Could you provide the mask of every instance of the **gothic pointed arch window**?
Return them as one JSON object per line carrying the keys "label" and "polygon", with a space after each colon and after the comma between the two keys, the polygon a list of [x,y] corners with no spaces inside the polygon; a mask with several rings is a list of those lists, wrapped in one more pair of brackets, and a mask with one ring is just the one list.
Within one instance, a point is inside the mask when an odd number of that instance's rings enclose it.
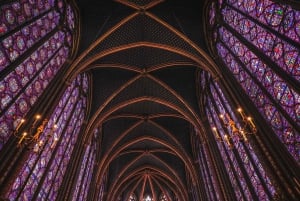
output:
{"label": "gothic pointed arch window", "polygon": [[[65,91],[58,104],[54,110],[40,137],[37,149],[33,149],[30,153],[28,158],[21,169],[7,192],[6,197],[10,200],[30,200],[34,199],[43,200],[55,200],[69,161],[80,131],[82,125],[86,115],[87,101],[87,87],[88,78],[86,74],[80,74],[70,85]],[[89,169],[93,162],[94,154],[94,150],[91,146],[86,150]],[[82,179],[83,182],[87,183],[88,179]],[[81,196],[86,195],[86,193],[78,195]]]}
{"label": "gothic pointed arch window", "polygon": [[173,201],[169,199],[171,198],[168,198],[164,193],[160,193],[162,194],[159,196],[159,201]]}
{"label": "gothic pointed arch window", "polygon": [[153,200],[152,196],[148,195],[146,195],[145,197],[144,195],[143,201],[153,201]]}
{"label": "gothic pointed arch window", "polygon": [[[81,163],[80,171],[78,176],[78,180],[76,181],[76,185],[75,190],[72,197],[73,200],[87,200],[87,196],[91,181],[94,168],[96,153],[96,140],[92,140],[92,142],[86,147],[85,152],[83,159]],[[98,131],[98,129],[97,128],[94,132],[94,137]]]}
{"label": "gothic pointed arch window", "polygon": [[75,16],[73,6],[67,4],[62,0],[16,0],[6,4],[0,3],[0,104],[0,151],[11,136],[20,123],[34,105],[53,79],[56,74],[61,70],[64,63],[72,54],[75,39]]}
{"label": "gothic pointed arch window", "polygon": [[300,11],[285,3],[279,3],[282,1],[260,0],[228,0],[226,1],[214,1],[210,4],[208,14],[210,20],[207,26],[208,37],[211,37],[211,50],[219,56],[229,72],[233,75],[236,81],[240,83],[241,87],[248,96],[290,154],[299,164],[300,158],[300,69]]}
{"label": "gothic pointed arch window", "polygon": [[[219,150],[230,181],[235,193],[236,200],[272,200],[276,195],[275,188],[257,156],[248,140],[250,134],[254,135],[251,131],[251,123],[246,127],[243,119],[236,110],[230,104],[226,96],[218,83],[213,81],[210,76],[203,71],[201,79],[205,79],[201,83],[203,88],[207,87],[206,92],[206,97],[205,112]],[[216,184],[216,178],[213,173],[213,169],[208,152],[205,147],[201,147],[199,150],[198,158],[202,176],[205,182],[206,194],[209,200],[219,200],[219,191]]]}
{"label": "gothic pointed arch window", "polygon": [[135,194],[131,194],[129,197],[128,201],[137,201],[137,198]]}
{"label": "gothic pointed arch window", "polygon": [[107,171],[101,179],[100,187],[99,188],[98,193],[98,197],[97,201],[101,201],[103,200],[107,185],[108,179],[108,174]]}

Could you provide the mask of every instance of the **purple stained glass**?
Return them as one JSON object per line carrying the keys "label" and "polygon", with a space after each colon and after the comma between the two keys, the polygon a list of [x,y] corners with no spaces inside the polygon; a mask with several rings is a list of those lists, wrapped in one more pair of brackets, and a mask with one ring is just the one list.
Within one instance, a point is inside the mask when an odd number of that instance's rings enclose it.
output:
{"label": "purple stained glass", "polygon": [[0,22],[3,24],[0,24],[0,36],[8,32],[9,31],[13,30],[24,23],[32,20],[32,18],[38,15],[42,15],[54,6],[54,1],[52,0],[39,0],[37,4],[28,0],[19,0],[21,1],[16,1],[9,4],[3,5],[0,9]]}
{"label": "purple stained glass", "polygon": [[296,25],[300,23],[300,10],[295,10],[290,6],[277,3],[270,0],[246,0],[242,3],[237,1],[229,1],[229,4],[233,6],[248,16],[253,18],[277,32],[293,40],[298,43],[300,42],[300,38],[299,27]]}
{"label": "purple stained glass", "polygon": [[81,165],[80,171],[78,176],[78,180],[77,180],[75,189],[73,197],[75,199],[77,199],[77,197],[79,193],[81,188],[84,188],[84,185],[83,187],[82,182],[85,170],[86,170],[87,162],[87,161],[89,157],[91,145],[88,145],[88,147],[86,149]]}
{"label": "purple stained glass", "polygon": [[[223,160],[229,177],[236,196],[238,200],[243,200],[242,187],[241,185],[246,183],[243,181],[243,177],[242,176],[240,182],[237,177],[234,173],[237,170],[233,170],[232,167],[232,162],[228,156],[224,145],[218,141],[218,147],[222,156],[223,159],[227,159],[225,160]],[[213,119],[218,119],[218,115],[216,114],[214,110],[209,111],[206,107],[206,113],[211,126],[216,128],[221,131],[219,132],[221,133],[224,131],[219,129],[221,129],[221,125],[219,121],[214,122]],[[249,194],[250,194],[248,190],[247,190],[244,185],[243,190],[244,188],[244,193]],[[209,100],[208,105],[208,107],[213,108],[212,104]]]}
{"label": "purple stained glass", "polygon": [[75,25],[74,22],[74,14],[73,10],[70,5],[67,7],[67,18],[68,26],[70,30],[73,30]]}
{"label": "purple stained glass", "polygon": [[[290,44],[286,42],[278,36],[269,32],[268,30],[256,24],[251,20],[240,13],[234,10],[229,7],[226,7],[221,11],[224,16],[224,20],[243,36],[247,40],[252,43],[267,56],[271,58],[277,65],[289,74],[295,78],[300,81],[300,68],[296,67],[300,65],[297,60],[299,54],[299,50],[293,45],[295,44]],[[286,60],[286,53],[288,57],[288,60]],[[233,22],[235,21],[239,22],[236,24]],[[290,52],[295,54],[290,54]]]}
{"label": "purple stained glass", "polygon": [[[270,122],[271,126],[277,135],[282,141],[284,143],[291,154],[299,162],[299,155],[298,153],[300,149],[299,144],[300,140],[299,135],[282,115],[283,114],[279,114],[282,124],[278,126],[278,120],[272,118],[278,118],[278,114],[273,116],[275,110],[277,111],[276,107],[272,104],[270,100],[263,92],[255,82],[246,74],[247,76],[241,80],[240,75],[243,71],[244,73],[243,68],[239,67],[239,71],[235,73],[232,71],[237,80],[240,82],[245,91],[256,105],[264,117]],[[232,70],[231,65],[232,62],[236,62],[234,58],[224,46],[220,44],[217,44],[218,49],[219,53],[224,59],[226,65]],[[283,131],[287,129],[291,131],[291,135],[294,136],[295,141],[291,145],[290,141],[289,144],[285,139]],[[250,90],[254,88],[256,90]],[[251,83],[247,85],[247,83]]]}
{"label": "purple stained glass", "polygon": [[[79,86],[75,81],[66,89],[65,93],[59,102],[46,127],[40,138],[44,143],[37,151],[33,150],[30,155],[11,188],[7,196],[10,199],[31,199],[38,187],[39,183],[43,182],[44,187],[41,188],[37,195],[39,199],[48,199],[52,200],[54,199],[71,155],[74,146],[84,117],[86,105],[85,96],[82,96],[79,92]],[[42,181],[39,180],[46,173],[46,178]],[[57,129],[54,129],[54,124],[57,125]],[[45,172],[47,167],[49,167],[49,171]]]}
{"label": "purple stained glass", "polygon": [[[269,94],[273,96],[276,101],[281,104],[282,108],[286,110],[286,111],[295,122],[300,123],[300,119],[296,119],[297,115],[295,109],[294,111],[295,105],[299,105],[300,101],[299,94],[297,93],[286,84],[284,80],[283,80],[276,74],[252,52],[244,45],[237,40],[234,36],[229,33],[230,37],[230,42],[226,44],[228,48],[233,50],[233,53],[239,57],[240,61],[244,63],[246,68],[248,69],[253,76],[254,76],[262,78],[257,80],[262,83],[269,93]],[[277,89],[276,90],[276,86],[284,86],[284,92],[280,94],[281,90]],[[263,75],[261,75],[262,70],[259,70],[259,77],[257,75],[256,72],[258,68],[262,68],[264,71]],[[244,56],[245,53],[241,54],[240,52],[246,52],[250,56],[246,59]],[[221,28],[220,31],[222,33],[228,31]],[[237,44],[239,44],[237,49]],[[242,51],[239,50],[242,49]]]}
{"label": "purple stained glass", "polygon": [[[5,49],[6,53],[9,57],[10,61],[14,61],[28,49],[41,39],[58,25],[59,19],[60,17],[58,13],[54,11],[52,11],[46,15],[21,30],[6,38],[2,41],[2,44]],[[51,26],[46,26],[50,22],[51,20]],[[17,41],[15,42],[12,41]]]}
{"label": "purple stained glass", "polygon": [[215,5],[216,6],[214,2],[211,4],[211,7],[209,13],[209,22],[212,27],[215,23],[216,11]]}
{"label": "purple stained glass", "polygon": [[[257,158],[257,157],[250,144],[248,143],[245,144],[245,148],[240,142],[239,144],[240,140],[241,139],[233,138],[234,141],[237,146],[237,149],[242,159],[245,164],[246,170],[248,174],[252,178],[252,184],[256,190],[257,193],[260,200],[264,200],[267,199],[266,193],[260,191],[263,191],[263,187],[256,172],[254,170],[254,166],[259,167],[261,167],[260,171],[260,175],[263,176],[264,180],[268,187],[269,192],[274,196],[275,190],[270,181],[270,180],[266,174]],[[241,129],[240,123],[239,122],[228,101],[227,100],[218,84],[219,83],[215,83],[214,87],[211,87],[211,91],[214,97],[215,102],[216,101],[220,101],[222,100],[224,108],[225,109],[226,108],[232,118],[236,123],[238,128]],[[249,149],[250,156],[247,156],[245,149]],[[253,159],[251,160],[255,162],[253,165],[253,163],[249,161],[248,157],[250,157]]]}
{"label": "purple stained glass", "polygon": [[[95,144],[92,144],[88,145],[85,151],[85,154],[82,161],[80,170],[73,195],[73,200],[86,200],[87,191],[89,190],[89,185],[91,181],[91,178],[95,161],[95,153],[96,149]],[[82,80],[82,83],[86,83],[88,79],[86,74],[84,74],[84,76]],[[93,133],[96,137],[98,133],[98,129],[95,129]],[[82,87],[84,88],[84,84],[83,85]]]}
{"label": "purple stained glass", "polygon": [[78,198],[78,200],[86,200],[87,196],[87,195],[91,181],[92,177],[93,169],[95,161],[95,153],[93,149],[90,154],[90,155],[86,172],[86,176],[85,176],[82,184],[82,188],[80,194]]}
{"label": "purple stained glass", "polygon": [[[5,89],[1,96],[1,108],[2,110],[6,109],[9,110],[17,105],[16,115],[9,117],[10,121],[6,118],[5,119],[5,114],[0,117],[0,122],[5,121],[11,130],[17,126],[13,124],[14,121],[18,121],[20,119],[28,112],[30,108],[36,101],[39,96],[47,86],[49,82],[53,77],[56,72],[58,71],[68,54],[68,49],[61,49],[49,63],[43,69],[37,77],[29,73],[28,76],[25,76],[25,69],[22,69],[21,72],[17,70],[13,72],[3,81],[0,82],[4,85]],[[10,135],[1,135],[1,144],[5,143]],[[54,73],[50,76],[43,72],[47,71],[47,69],[51,69]],[[25,93],[20,94],[20,89],[27,86]],[[31,66],[26,70],[32,71]],[[6,107],[12,103],[14,104],[8,108]],[[12,102],[13,98],[18,98],[14,101],[16,102]],[[57,62],[57,58],[60,58],[59,62]],[[53,60],[55,62],[50,62]],[[23,68],[23,66],[19,68]],[[29,82],[31,78],[31,82]],[[18,81],[21,80],[21,82]]]}

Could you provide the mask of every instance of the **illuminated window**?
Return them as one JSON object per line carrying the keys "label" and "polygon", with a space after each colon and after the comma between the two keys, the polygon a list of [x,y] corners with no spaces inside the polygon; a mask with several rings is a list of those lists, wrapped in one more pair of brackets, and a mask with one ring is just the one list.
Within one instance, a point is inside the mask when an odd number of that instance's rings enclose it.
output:
{"label": "illuminated window", "polygon": [[210,30],[212,34],[213,45],[217,53],[232,74],[255,105],[279,139],[284,145],[294,159],[298,162],[300,161],[300,136],[299,132],[300,124],[300,92],[299,88],[300,84],[300,57],[299,53],[300,45],[300,10],[294,10],[291,6],[282,4],[269,0],[229,0],[225,1],[213,2],[210,8],[210,15],[213,19],[210,20]]}
{"label": "illuminated window", "polygon": [[148,195],[144,197],[143,201],[153,201],[152,197],[149,195]]}
{"label": "illuminated window", "polygon": [[74,16],[72,8],[61,0],[56,1],[50,0],[39,0],[38,2],[29,0],[24,0],[20,1],[13,1],[0,7],[0,89],[0,151],[13,132],[33,106],[54,77],[61,68],[69,56],[72,46],[73,39],[72,36],[74,25]]}
{"label": "illuminated window", "polygon": [[137,201],[137,196],[136,198],[135,194],[131,194],[129,197],[128,201]]}
{"label": "illuminated window", "polygon": [[[40,138],[44,142],[39,148],[39,150],[31,152],[28,159],[25,163],[11,187],[7,195],[10,200],[30,200],[34,199],[41,200],[55,200],[70,158],[82,124],[84,119],[87,105],[86,95],[85,93],[87,84],[82,84],[87,82],[87,77],[85,74],[81,74],[73,81],[71,85],[67,88],[49,120]],[[84,178],[85,185],[88,182]],[[91,155],[91,161],[94,155]],[[55,124],[56,129],[53,130]]]}
{"label": "illuminated window", "polygon": [[[235,133],[237,129],[240,133],[243,128],[243,123],[237,115],[236,110],[231,107],[226,97],[223,93],[219,85],[215,82],[209,81],[208,86],[209,88],[207,98],[206,113],[216,141],[233,188],[238,200],[252,200],[256,199],[261,200],[271,200],[275,194],[275,190],[270,180],[262,166],[258,158],[249,142],[247,142],[247,136],[243,136],[240,134]],[[203,175],[208,197],[214,199],[213,195],[215,194],[215,178],[210,176],[212,174],[211,165],[207,155],[207,150],[199,149],[199,159],[201,165],[207,164],[207,167],[204,166],[202,172]],[[234,128],[231,123],[227,123],[232,120],[234,123]]]}

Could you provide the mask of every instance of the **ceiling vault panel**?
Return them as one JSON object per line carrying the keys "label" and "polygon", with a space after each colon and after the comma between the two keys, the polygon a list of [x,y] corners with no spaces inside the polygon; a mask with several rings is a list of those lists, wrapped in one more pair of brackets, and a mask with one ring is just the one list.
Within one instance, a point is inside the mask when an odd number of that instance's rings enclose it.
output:
{"label": "ceiling vault panel", "polygon": [[[114,12],[104,21],[98,36],[77,58],[71,66],[67,79],[71,79],[81,72],[86,71],[91,72],[93,82],[92,91],[93,100],[90,120],[86,130],[85,140],[90,139],[95,128],[100,128],[102,137],[101,158],[98,164],[96,179],[99,185],[103,177],[107,172],[109,182],[106,194],[106,200],[117,200],[121,197],[126,201],[133,193],[141,201],[147,196],[153,197],[154,201],[158,201],[158,197],[163,193],[169,201],[176,197],[182,201],[189,201],[188,183],[197,184],[197,172],[194,165],[191,146],[191,134],[193,129],[202,130],[202,122],[199,116],[199,105],[196,94],[195,84],[197,80],[196,72],[200,70],[207,70],[214,76],[219,76],[213,61],[197,43],[190,39],[183,30],[179,29],[178,17],[173,19],[165,17],[165,10],[158,11],[168,5],[170,0],[117,0],[107,4],[118,9],[123,17],[116,21],[109,20],[118,14]],[[177,0],[172,12],[178,12],[176,4],[181,3]],[[193,181],[186,181],[189,177]]]}

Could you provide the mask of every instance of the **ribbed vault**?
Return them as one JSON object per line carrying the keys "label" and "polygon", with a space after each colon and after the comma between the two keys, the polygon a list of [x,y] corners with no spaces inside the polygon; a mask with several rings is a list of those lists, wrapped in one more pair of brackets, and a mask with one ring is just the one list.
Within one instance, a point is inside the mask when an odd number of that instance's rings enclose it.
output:
{"label": "ribbed vault", "polygon": [[209,71],[214,77],[218,74],[213,62],[196,43],[192,42],[184,33],[154,14],[148,9],[153,9],[166,2],[158,0],[145,0],[141,1],[129,0],[117,0],[118,5],[131,10],[128,15],[118,21],[113,26],[109,21],[107,28],[75,61],[66,78],[70,80],[80,72],[89,71],[92,77],[92,99],[90,120],[85,135],[85,141],[90,140],[93,132],[96,128],[100,130],[101,138],[101,159],[98,163],[97,181],[99,184],[106,173],[108,177],[108,185],[106,193],[106,200],[129,199],[130,195],[135,194],[140,201],[148,195],[156,201],[162,193],[170,201],[176,198],[182,201],[187,201],[191,199],[188,191],[189,185],[199,186],[197,173],[192,157],[192,149],[191,134],[194,129],[202,131],[202,122],[198,115],[199,111],[199,105],[196,94],[195,83],[199,82],[196,78],[197,71],[202,70]]}

